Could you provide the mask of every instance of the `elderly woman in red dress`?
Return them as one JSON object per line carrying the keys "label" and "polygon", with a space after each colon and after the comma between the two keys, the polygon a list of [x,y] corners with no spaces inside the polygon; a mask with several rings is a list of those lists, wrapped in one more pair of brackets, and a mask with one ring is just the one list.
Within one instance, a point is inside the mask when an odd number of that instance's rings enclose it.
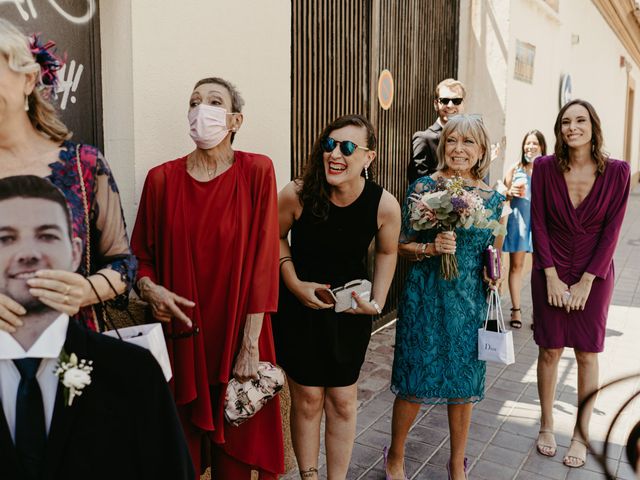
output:
{"label": "elderly woman in red dress", "polygon": [[258,471],[260,479],[274,479],[284,470],[281,422],[278,398],[273,399],[253,417],[238,427],[226,423],[223,416],[225,392],[231,376],[243,382],[256,377],[259,359],[276,363],[269,314],[277,309],[279,236],[276,185],[272,161],[264,155],[234,151],[231,146],[234,135],[242,125],[242,99],[234,86],[221,78],[208,78],[198,81],[190,97],[188,116],[196,149],[187,155],[154,168],[147,175],[132,239],[132,247],[140,262],[137,285],[141,297],[150,303],[154,317],[167,323],[166,334],[174,372],[173,386],[176,400],[197,473],[204,470],[209,463],[207,458],[201,458],[201,449],[211,447],[213,478],[240,480],[252,478],[252,470]]}
{"label": "elderly woman in red dress", "polygon": [[[598,388],[598,353],[603,351],[607,314],[614,286],[613,256],[624,215],[630,188],[630,169],[627,163],[609,158],[602,152],[603,140],[600,120],[592,105],[584,100],[573,100],[560,109],[554,128],[556,139],[555,154],[537,159],[532,181],[532,231],[535,254],[531,281],[535,330],[534,338],[539,347],[537,378],[541,407],[541,427],[536,446],[539,453],[546,456],[555,456],[557,448],[553,432],[553,405],[557,380],[558,363],[565,346],[574,348],[578,369],[578,403]],[[576,426],[570,446],[563,460],[566,466],[575,468],[585,465],[587,451],[586,442]],[[585,408],[583,430],[588,436],[588,423],[594,406],[591,401]]]}

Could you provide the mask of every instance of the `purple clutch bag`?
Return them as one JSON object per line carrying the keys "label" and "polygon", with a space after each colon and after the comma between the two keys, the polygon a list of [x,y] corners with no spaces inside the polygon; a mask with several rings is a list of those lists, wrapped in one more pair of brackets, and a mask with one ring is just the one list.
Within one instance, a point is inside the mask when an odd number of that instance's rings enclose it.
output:
{"label": "purple clutch bag", "polygon": [[490,245],[485,251],[485,266],[487,271],[487,275],[490,279],[495,281],[500,278],[501,270],[501,265],[500,252],[494,246]]}

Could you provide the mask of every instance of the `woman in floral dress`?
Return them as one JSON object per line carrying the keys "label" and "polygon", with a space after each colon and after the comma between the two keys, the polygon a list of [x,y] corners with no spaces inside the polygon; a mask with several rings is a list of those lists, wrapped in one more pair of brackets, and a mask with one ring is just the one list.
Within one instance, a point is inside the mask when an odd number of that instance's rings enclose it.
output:
{"label": "woman in floral dress", "polygon": [[[117,186],[103,155],[94,147],[69,141],[71,134],[59,119],[48,97],[55,86],[56,74],[59,64],[37,38],[29,39],[10,23],[0,18],[0,177],[31,174],[46,178],[62,190],[72,212],[74,235],[82,239],[84,243],[83,261],[77,273],[54,270],[40,270],[28,281],[33,295],[51,308],[75,316],[90,329],[99,328],[91,307],[99,301],[86,278],[91,280],[102,300],[113,299],[117,294],[125,298],[135,275],[136,261],[130,250]],[[0,329],[12,332],[21,324],[20,316],[25,313],[23,307],[8,297],[0,295]]]}

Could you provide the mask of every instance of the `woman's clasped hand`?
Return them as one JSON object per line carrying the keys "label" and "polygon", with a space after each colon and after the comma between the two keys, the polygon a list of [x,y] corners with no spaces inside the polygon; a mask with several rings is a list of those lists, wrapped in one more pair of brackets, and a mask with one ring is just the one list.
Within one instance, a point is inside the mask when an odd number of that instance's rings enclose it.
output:
{"label": "woman's clasped hand", "polygon": [[316,294],[316,291],[320,290],[329,289],[329,285],[322,284],[314,282],[300,281],[299,280],[294,282],[291,288],[291,291],[300,302],[305,306],[316,310],[323,309],[333,308],[333,305],[322,301]]}
{"label": "woman's clasped hand", "polygon": [[16,327],[21,327],[23,323],[20,317],[26,313],[26,309],[21,305],[6,295],[0,294],[0,329],[12,333],[16,332]]}
{"label": "woman's clasped hand", "polygon": [[437,255],[444,254],[456,254],[456,236],[455,232],[449,231],[444,231],[437,234],[434,241],[434,245],[435,251]]}
{"label": "woman's clasped hand", "polygon": [[563,308],[568,312],[575,310],[584,310],[592,287],[593,279],[589,274],[585,274],[578,282],[570,286],[565,283],[558,276],[551,276],[547,277],[547,282],[548,302],[551,306]]}
{"label": "woman's clasped hand", "polygon": [[86,302],[93,294],[90,284],[85,277],[77,273],[59,270],[40,270],[35,273],[35,277],[26,281],[30,288],[29,292],[44,304],[56,310],[71,316],[76,314],[81,307],[95,302]]}

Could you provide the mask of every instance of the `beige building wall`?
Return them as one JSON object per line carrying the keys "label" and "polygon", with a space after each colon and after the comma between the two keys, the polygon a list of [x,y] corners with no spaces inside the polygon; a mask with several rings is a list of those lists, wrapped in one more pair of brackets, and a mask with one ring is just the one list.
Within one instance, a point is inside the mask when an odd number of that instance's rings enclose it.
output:
{"label": "beige building wall", "polygon": [[[627,80],[627,68],[620,66],[620,57],[624,56],[631,65],[630,75],[635,81],[636,86],[640,85],[640,65],[635,64],[614,32],[591,1],[579,0],[564,0],[559,3],[559,11],[557,15],[540,0],[517,0],[512,3],[510,49],[511,53],[508,86],[507,133],[507,157],[510,163],[516,162],[519,157],[522,137],[527,130],[537,128],[543,131],[551,150],[555,141],[553,126],[559,107],[560,78],[562,74],[571,74],[574,98],[582,98],[593,104],[601,119],[606,149],[613,158],[623,159],[626,110]],[[513,79],[516,39],[536,45],[534,83],[530,84]],[[630,161],[633,173],[639,170],[640,145],[640,96],[636,95],[631,159],[624,159]]]}
{"label": "beige building wall", "polygon": [[466,113],[478,113],[482,115],[494,148],[497,146],[497,156],[491,167],[490,177],[493,182],[502,175],[507,101],[507,76],[509,53],[509,0],[478,1],[474,0],[460,0],[459,53],[458,78],[467,86]]}
{"label": "beige building wall", "polygon": [[[592,103],[601,118],[606,148],[613,158],[622,159],[624,153],[627,83],[627,74],[636,85],[636,98],[633,116],[632,153],[630,160],[632,172],[638,172],[640,165],[640,66],[636,64],[594,4],[586,0],[563,0],[559,2],[559,12],[554,11],[544,0],[461,0],[459,59],[459,77],[468,87],[470,94],[466,111],[482,113],[493,141],[502,144],[504,154],[498,156],[491,168],[492,181],[502,176],[504,171],[519,160],[522,139],[526,131],[536,128],[544,132],[550,152],[555,142],[553,127],[559,108],[560,81],[563,74],[570,74],[572,79],[572,97],[585,99]],[[535,46],[534,75],[531,83],[516,80],[514,76],[517,40]],[[631,70],[620,66],[620,56],[624,56]]]}
{"label": "beige building wall", "polygon": [[189,96],[196,81],[203,77],[220,76],[235,84],[245,98],[244,123],[234,142],[236,149],[266,154],[273,159],[280,188],[290,179],[291,3],[286,0],[255,1],[249,0],[190,0],[163,2],[152,0],[119,0],[111,2],[101,2],[101,25],[105,151],[114,171],[123,196],[123,204],[128,225],[132,227],[146,173],[152,167],[187,154],[195,147],[188,134],[187,112]]}
{"label": "beige building wall", "polygon": [[[522,139],[527,130],[538,129],[543,133],[547,142],[547,154],[553,147],[553,124],[559,108],[559,95],[561,75],[570,69],[571,37],[564,32],[559,15],[541,0],[517,0],[513,2],[510,16],[512,20],[509,41],[509,67],[507,73],[507,88],[508,102],[507,109],[505,159],[504,169],[507,169],[519,160]],[[535,46],[535,60],[532,84],[514,79],[516,45],[518,40]]]}

